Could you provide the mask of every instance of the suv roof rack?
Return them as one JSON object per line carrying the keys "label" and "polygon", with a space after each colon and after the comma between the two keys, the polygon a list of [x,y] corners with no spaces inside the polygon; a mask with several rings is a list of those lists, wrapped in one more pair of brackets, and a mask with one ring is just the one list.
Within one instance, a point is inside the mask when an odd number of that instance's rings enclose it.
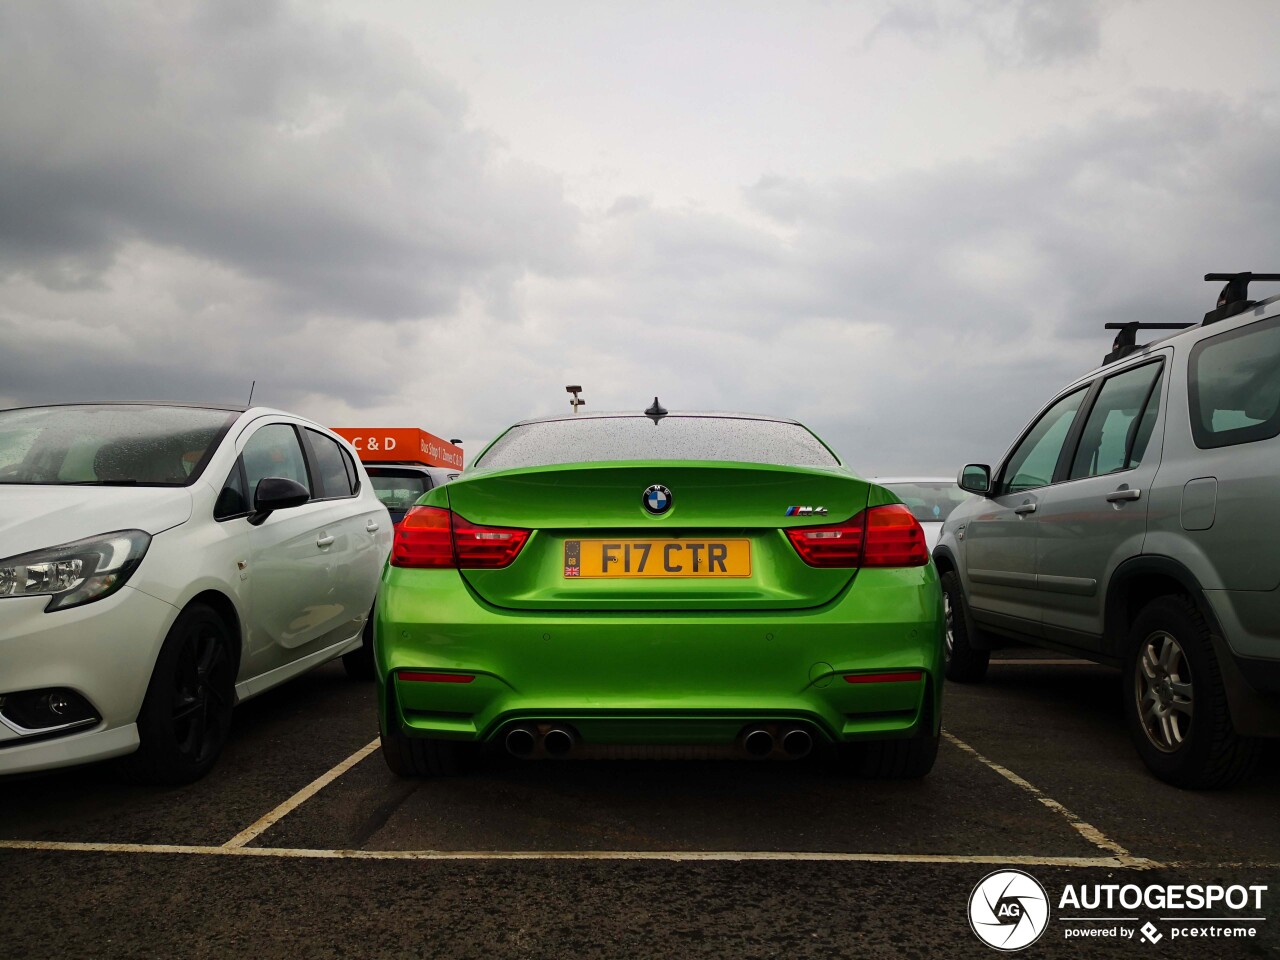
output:
{"label": "suv roof rack", "polygon": [[1104,325],[1104,329],[1114,329],[1119,331],[1113,342],[1112,349],[1103,359],[1103,366],[1129,355],[1139,349],[1136,343],[1136,331],[1145,329],[1178,330],[1196,325],[1191,323],[1171,323],[1139,322],[1135,321],[1123,323],[1108,323]]}
{"label": "suv roof rack", "polygon": [[[1251,281],[1280,281],[1280,273],[1255,273],[1247,271],[1235,273],[1209,273],[1204,276],[1205,281],[1223,280],[1228,281],[1219,295],[1215,309],[1206,313],[1200,325],[1208,325],[1236,315],[1254,306],[1258,302],[1248,299],[1248,288]],[[1178,330],[1197,325],[1192,323],[1152,323],[1135,321],[1123,323],[1106,323],[1103,328],[1119,331],[1113,342],[1111,351],[1102,359],[1105,365],[1129,355],[1139,349],[1136,340],[1136,331],[1145,329]]]}
{"label": "suv roof rack", "polygon": [[1251,281],[1280,281],[1280,273],[1253,273],[1248,271],[1236,273],[1209,273],[1204,276],[1205,281],[1222,280],[1228,281],[1219,296],[1215,309],[1204,314],[1203,325],[1207,325],[1235,315],[1255,305],[1256,301],[1248,299],[1248,286]]}

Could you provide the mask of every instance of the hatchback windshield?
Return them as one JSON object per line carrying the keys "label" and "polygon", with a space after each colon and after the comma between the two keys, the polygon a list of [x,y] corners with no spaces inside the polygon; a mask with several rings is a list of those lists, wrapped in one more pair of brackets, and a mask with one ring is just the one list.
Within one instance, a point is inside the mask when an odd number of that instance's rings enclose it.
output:
{"label": "hatchback windshield", "polygon": [[802,466],[839,466],[836,457],[806,428],[793,422],[725,416],[667,415],[655,421],[647,417],[626,415],[576,418],[518,424],[499,438],[476,463],[477,468],[506,469],[541,465],[605,461],[645,461],[660,460],[725,461]]}
{"label": "hatchback windshield", "polygon": [[921,522],[945,520],[958,505],[972,496],[960,489],[953,480],[942,481],[887,482],[881,484],[897,495],[910,510],[914,517]]}
{"label": "hatchback windshield", "polygon": [[0,484],[185,486],[195,480],[237,414],[226,410],[170,406],[124,405],[48,406],[0,411]]}

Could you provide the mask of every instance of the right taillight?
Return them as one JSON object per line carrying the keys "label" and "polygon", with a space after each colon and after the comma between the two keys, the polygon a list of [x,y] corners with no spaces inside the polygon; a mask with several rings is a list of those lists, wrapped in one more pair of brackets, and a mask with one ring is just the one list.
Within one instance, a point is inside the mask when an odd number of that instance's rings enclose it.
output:
{"label": "right taillight", "polygon": [[802,559],[811,566],[852,568],[863,567],[900,567],[925,565],[930,561],[923,530],[908,508],[900,503],[873,507],[863,511],[844,523],[817,527],[787,528],[785,532]]}
{"label": "right taillight", "polygon": [[501,568],[510,564],[520,552],[529,536],[529,530],[478,525],[445,508],[415,505],[396,528],[390,562],[392,566],[419,568]]}
{"label": "right taillight", "polygon": [[866,511],[867,522],[862,566],[905,567],[926,565],[930,559],[923,529],[907,507],[901,503],[874,507]]}

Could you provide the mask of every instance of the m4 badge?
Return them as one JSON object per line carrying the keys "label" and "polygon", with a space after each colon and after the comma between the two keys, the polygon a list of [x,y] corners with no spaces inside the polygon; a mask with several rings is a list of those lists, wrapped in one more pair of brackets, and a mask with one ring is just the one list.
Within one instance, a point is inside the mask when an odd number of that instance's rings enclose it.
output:
{"label": "m4 badge", "polygon": [[790,506],[786,508],[786,516],[825,516],[829,513],[825,506]]}

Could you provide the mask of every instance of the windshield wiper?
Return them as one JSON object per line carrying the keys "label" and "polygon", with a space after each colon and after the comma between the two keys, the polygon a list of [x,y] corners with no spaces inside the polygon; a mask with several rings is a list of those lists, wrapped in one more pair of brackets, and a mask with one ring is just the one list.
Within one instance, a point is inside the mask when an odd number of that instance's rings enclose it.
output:
{"label": "windshield wiper", "polygon": [[88,485],[111,486],[126,486],[137,485],[140,481],[133,479],[119,479],[117,480],[99,480],[77,481],[69,482],[63,485]]}

